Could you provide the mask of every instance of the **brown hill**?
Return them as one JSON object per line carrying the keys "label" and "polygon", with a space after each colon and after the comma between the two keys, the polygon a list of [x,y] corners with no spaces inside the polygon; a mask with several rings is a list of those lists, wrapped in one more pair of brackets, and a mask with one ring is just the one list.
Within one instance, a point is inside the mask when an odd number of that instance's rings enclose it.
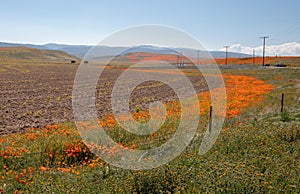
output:
{"label": "brown hill", "polygon": [[77,58],[62,51],[52,50],[44,50],[26,47],[4,47],[0,48],[0,60],[3,61],[28,61],[49,62],[68,62],[71,60],[76,60]]}

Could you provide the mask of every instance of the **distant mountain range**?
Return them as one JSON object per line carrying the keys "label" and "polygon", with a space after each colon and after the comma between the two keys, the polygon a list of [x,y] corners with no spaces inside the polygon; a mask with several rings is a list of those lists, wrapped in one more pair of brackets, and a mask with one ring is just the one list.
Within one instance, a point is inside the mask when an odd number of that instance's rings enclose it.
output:
{"label": "distant mountain range", "polygon": [[[199,52],[197,50],[188,48],[170,48],[162,47],[147,45],[141,45],[136,47],[121,47],[99,46],[96,47],[96,56],[93,57],[99,57],[114,56],[119,54],[124,55],[129,53],[133,53],[137,52],[144,53],[175,54],[179,54],[178,52],[182,53],[186,56],[195,58]],[[51,43],[42,45],[32,44],[12,43],[0,42],[0,47],[27,47],[46,50],[56,50],[63,51],[69,54],[77,57],[82,58],[88,53],[90,49],[95,48],[94,46],[88,45],[75,45],[59,44]],[[286,43],[287,44],[266,46],[266,55],[271,56],[300,56],[300,43],[296,42]],[[254,48],[256,56],[262,56],[262,46],[258,47],[250,47],[239,44],[229,46],[228,58],[245,58],[252,57]],[[225,58],[225,50],[221,49],[220,51],[210,51],[209,53],[215,58]],[[200,57],[203,58],[207,57],[208,53],[204,51],[200,51]]]}
{"label": "distant mountain range", "polygon": [[[300,56],[300,43],[296,42],[290,42],[292,43],[287,43],[279,45],[274,45],[266,46],[266,55],[271,56]],[[251,55],[253,52],[253,48],[255,51],[256,55],[262,55],[263,46],[255,47],[250,47],[239,44],[234,44],[236,45],[231,45],[229,48],[230,51],[235,52],[249,54]],[[221,50],[224,51],[224,49]]]}
{"label": "distant mountain range", "polygon": [[[125,54],[137,52],[147,52],[151,53],[170,54],[179,54],[175,51],[182,53],[186,56],[193,57],[197,57],[198,51],[194,49],[186,48],[170,48],[160,47],[148,45],[142,45],[135,47],[120,47],[98,46],[96,47],[97,51],[97,57],[113,56],[119,54]],[[30,44],[12,43],[0,42],[0,47],[29,47],[38,49],[49,50],[58,50],[63,51],[71,55],[75,56],[79,58],[83,58],[90,49],[95,47],[88,45],[74,45],[58,44],[52,43],[41,45]],[[251,57],[252,55],[240,53],[241,52],[228,52],[228,57],[233,58],[242,58]],[[215,58],[225,58],[225,51],[210,51],[209,53]],[[209,54],[204,51],[200,51],[200,57],[205,57]]]}

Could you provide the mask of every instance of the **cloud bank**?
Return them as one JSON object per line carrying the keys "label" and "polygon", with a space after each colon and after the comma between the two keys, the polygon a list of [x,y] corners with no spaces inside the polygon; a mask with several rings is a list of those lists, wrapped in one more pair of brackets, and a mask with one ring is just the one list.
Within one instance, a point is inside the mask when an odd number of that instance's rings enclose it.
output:
{"label": "cloud bank", "polygon": [[[287,43],[279,45],[266,45],[266,55],[273,56],[300,56],[300,43],[296,42],[290,42],[292,43]],[[256,47],[251,47],[245,46],[241,44],[234,44],[229,47],[229,51],[232,52],[236,52],[248,54],[253,54],[253,48],[255,51],[255,53],[257,56],[262,55],[263,49],[263,47],[262,46]],[[224,47],[221,51],[225,51]]]}

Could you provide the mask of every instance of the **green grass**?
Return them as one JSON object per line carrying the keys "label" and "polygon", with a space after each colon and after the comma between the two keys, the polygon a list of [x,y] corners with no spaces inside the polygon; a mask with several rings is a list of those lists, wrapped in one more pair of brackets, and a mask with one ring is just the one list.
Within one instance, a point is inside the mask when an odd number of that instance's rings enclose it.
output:
{"label": "green grass", "polygon": [[[9,193],[19,190],[25,193],[129,193],[300,193],[300,168],[299,164],[300,158],[300,94],[300,89],[295,86],[299,83],[300,70],[290,69],[259,69],[257,70],[224,70],[222,73],[253,76],[275,86],[274,90],[266,96],[263,102],[256,106],[247,108],[242,115],[226,120],[224,127],[227,131],[222,131],[217,141],[213,147],[206,155],[198,156],[198,150],[202,137],[201,132],[203,128],[199,128],[199,134],[182,154],[168,164],[151,170],[137,171],[126,170],[114,167],[96,158],[89,152],[80,151],[79,157],[65,156],[66,145],[80,140],[73,124],[68,124],[56,129],[46,136],[42,135],[33,142],[27,142],[23,139],[14,140],[34,152],[40,152],[45,153],[38,155],[22,154],[18,156],[6,158],[2,156],[0,160],[0,171],[4,179],[0,179],[0,188]],[[285,93],[285,102],[284,113],[280,113],[281,93]],[[27,181],[24,183],[15,177],[14,171],[18,175],[26,169],[26,174],[21,178]],[[122,142],[131,142],[130,136],[116,136]],[[54,150],[58,151],[56,156],[49,158],[49,154]],[[6,145],[13,141],[1,143],[1,149]],[[58,167],[70,170],[70,172],[62,172]],[[33,173],[27,173],[30,167],[34,168]],[[47,171],[39,170],[40,166],[46,167]],[[57,136],[59,128],[63,136]],[[12,174],[5,175],[9,170],[13,170]],[[71,129],[71,133],[64,133],[67,129]],[[81,145],[83,151],[85,145]],[[121,130],[117,127],[115,131]]]}

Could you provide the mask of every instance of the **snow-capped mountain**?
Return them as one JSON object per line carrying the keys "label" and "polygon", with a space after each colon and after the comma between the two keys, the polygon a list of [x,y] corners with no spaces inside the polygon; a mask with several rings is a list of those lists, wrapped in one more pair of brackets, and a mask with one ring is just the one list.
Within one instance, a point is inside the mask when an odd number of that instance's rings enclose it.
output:
{"label": "snow-capped mountain", "polygon": [[[300,43],[296,42],[290,42],[292,43],[287,43],[280,45],[266,45],[266,55],[273,56],[300,56]],[[229,47],[229,51],[231,52],[235,52],[249,54],[251,55],[253,53],[253,49],[255,50],[255,54],[258,55],[262,55],[263,46],[255,47],[250,47],[239,44],[234,44]],[[225,49],[220,49],[223,51],[225,51]]]}

